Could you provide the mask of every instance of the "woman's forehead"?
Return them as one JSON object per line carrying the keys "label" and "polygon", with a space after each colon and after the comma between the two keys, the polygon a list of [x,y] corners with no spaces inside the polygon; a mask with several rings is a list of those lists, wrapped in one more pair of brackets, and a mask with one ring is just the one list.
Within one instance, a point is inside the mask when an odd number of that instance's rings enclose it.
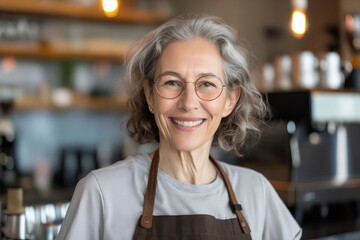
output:
{"label": "woman's forehead", "polygon": [[223,67],[223,60],[219,50],[217,46],[211,42],[207,40],[198,38],[190,40],[184,41],[178,41],[171,43],[165,47],[157,63],[156,68],[156,75],[158,75],[168,71],[175,72],[181,76],[186,78],[186,75],[212,74],[219,77],[222,77]]}

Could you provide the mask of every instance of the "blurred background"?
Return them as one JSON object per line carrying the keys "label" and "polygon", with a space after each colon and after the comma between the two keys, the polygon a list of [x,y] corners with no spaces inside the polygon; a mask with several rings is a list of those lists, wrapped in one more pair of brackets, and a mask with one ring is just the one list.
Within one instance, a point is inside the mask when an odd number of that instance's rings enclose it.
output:
{"label": "blurred background", "polygon": [[360,153],[360,0],[181,0],[0,0],[0,210],[9,210],[10,205],[24,220],[26,227],[22,231],[9,232],[9,224],[19,224],[4,211],[0,211],[0,221],[7,234],[20,239],[53,239],[63,218],[77,181],[91,170],[108,165],[135,153],[150,151],[155,146],[135,144],[126,134],[126,94],[121,88],[124,55],[131,43],[171,17],[184,13],[206,13],[222,17],[237,30],[241,39],[253,57],[252,66],[257,85],[273,109],[273,114],[259,144],[247,150],[243,158],[238,159],[214,147],[213,154],[220,160],[258,170],[266,176],[304,229],[304,239],[360,239]]}

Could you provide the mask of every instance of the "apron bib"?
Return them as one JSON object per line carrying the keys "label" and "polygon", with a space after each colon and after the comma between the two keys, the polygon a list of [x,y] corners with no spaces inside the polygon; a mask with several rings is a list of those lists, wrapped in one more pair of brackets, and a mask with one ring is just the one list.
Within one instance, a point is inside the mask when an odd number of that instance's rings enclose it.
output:
{"label": "apron bib", "polygon": [[153,216],[153,211],[155,198],[157,175],[159,160],[159,150],[157,150],[154,155],[151,165],[148,180],[147,188],[145,198],[143,214],[140,218],[136,228],[133,240],[251,240],[250,229],[245,218],[242,213],[242,207],[238,203],[229,180],[219,163],[210,156],[211,161],[213,162],[220,173],[226,186],[230,200],[230,206],[232,210],[236,215],[236,218],[232,219],[222,220],[209,215],[191,215],[169,216]]}

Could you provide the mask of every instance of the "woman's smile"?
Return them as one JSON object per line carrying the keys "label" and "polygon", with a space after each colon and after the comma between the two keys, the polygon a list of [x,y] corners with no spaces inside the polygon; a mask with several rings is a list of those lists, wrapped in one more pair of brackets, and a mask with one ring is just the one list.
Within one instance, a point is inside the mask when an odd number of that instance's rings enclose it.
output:
{"label": "woman's smile", "polygon": [[191,128],[196,127],[202,124],[205,120],[205,119],[192,120],[188,120],[175,118],[171,118],[171,119],[175,124],[183,127],[187,127]]}

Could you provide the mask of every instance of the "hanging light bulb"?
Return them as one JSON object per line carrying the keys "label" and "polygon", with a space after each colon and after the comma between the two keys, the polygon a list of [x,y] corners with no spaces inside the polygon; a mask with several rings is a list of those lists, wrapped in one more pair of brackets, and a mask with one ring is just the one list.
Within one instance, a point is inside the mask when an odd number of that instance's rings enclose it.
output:
{"label": "hanging light bulb", "polygon": [[291,25],[292,34],[296,37],[301,37],[305,34],[306,30],[306,16],[305,12],[298,10],[294,10],[292,14]]}
{"label": "hanging light bulb", "polygon": [[120,2],[117,0],[99,0],[101,1],[101,5],[104,12],[107,17],[112,17],[116,16],[117,13],[119,9]]}
{"label": "hanging light bulb", "polygon": [[306,13],[307,5],[307,0],[292,0],[293,12],[292,11],[291,21],[290,25],[292,34],[296,37],[299,38],[303,37],[307,29],[307,17]]}

